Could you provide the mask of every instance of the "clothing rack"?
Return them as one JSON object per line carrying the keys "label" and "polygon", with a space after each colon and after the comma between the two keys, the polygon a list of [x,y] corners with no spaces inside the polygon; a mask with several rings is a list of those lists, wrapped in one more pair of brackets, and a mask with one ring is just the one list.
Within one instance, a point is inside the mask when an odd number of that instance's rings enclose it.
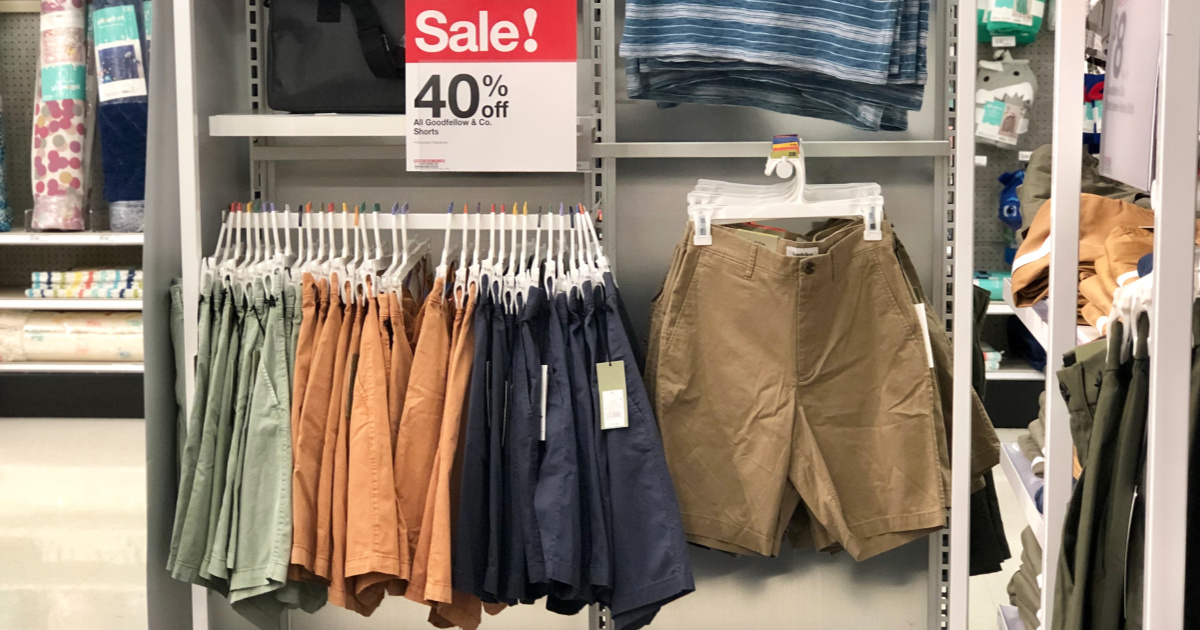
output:
{"label": "clothing rack", "polygon": [[[814,177],[845,181],[834,159],[864,158],[854,166],[871,172],[854,178],[882,182],[890,200],[887,215],[904,233],[941,317],[957,321],[953,502],[960,506],[969,502],[970,385],[971,318],[952,315],[972,312],[973,144],[973,118],[970,107],[959,120],[954,104],[957,95],[974,93],[975,0],[948,0],[935,3],[930,33],[930,82],[925,105],[908,132],[875,135],[802,119],[747,115],[745,122],[728,125],[721,110],[690,109],[690,116],[678,118],[676,142],[662,117],[683,116],[678,110],[655,111],[651,103],[616,103],[623,95],[624,69],[616,54],[619,18],[615,0],[581,0],[580,29],[581,131],[578,174],[546,175],[534,194],[494,194],[497,176],[402,174],[404,116],[338,116],[338,137],[320,130],[329,117],[269,114],[265,101],[266,7],[258,0],[181,0],[155,9],[155,50],[167,63],[153,64],[151,81],[162,87],[151,107],[157,131],[149,150],[149,205],[180,210],[147,217],[146,287],[164,294],[172,276],[184,278],[184,355],[195,357],[198,284],[201,261],[216,241],[222,206],[249,193],[256,199],[407,199],[418,209],[445,208],[447,194],[460,202],[474,198],[581,199],[588,208],[603,210],[604,248],[628,294],[648,298],[666,267],[646,250],[669,248],[679,234],[685,189],[699,177],[712,177],[713,158],[754,158],[753,169],[760,169],[773,133],[800,131]],[[891,577],[880,582],[862,581],[839,560],[804,555],[786,580],[846,580],[841,603],[805,611],[811,627],[858,627],[901,620],[923,627],[967,630],[968,510],[953,510],[951,527],[929,537],[928,551],[913,546],[892,556]],[[176,411],[166,304],[147,304],[147,432],[150,545],[148,567],[151,628],[221,628],[220,599],[172,580],[163,570],[176,489],[173,426]],[[735,572],[711,568],[691,597],[691,624],[753,604],[720,598],[746,596]],[[372,170],[378,193],[348,192],[328,177],[301,177],[313,162],[344,172],[347,167]],[[778,605],[794,600],[797,582],[782,582],[776,567],[762,594]],[[445,230],[445,213],[410,213],[409,230]],[[564,627],[608,628],[605,610],[593,608],[588,617],[565,618]],[[519,621],[522,607],[484,623],[499,630]],[[861,611],[860,597],[884,583],[877,607]],[[185,407],[193,396],[192,361],[185,361]],[[545,186],[580,186],[584,194],[547,194]],[[514,191],[534,180],[534,174],[512,175]],[[328,627],[354,627],[353,622],[321,617]],[[616,167],[619,160],[637,159],[637,169]],[[797,619],[763,611],[785,625]],[[627,137],[645,142],[618,141],[618,121]],[[897,178],[904,183],[894,195],[886,187]],[[635,125],[630,110],[653,122]],[[731,169],[747,162],[724,161],[721,167]],[[541,623],[555,618],[534,609]],[[809,575],[814,566],[833,577]],[[960,75],[960,58],[973,60]],[[356,183],[371,179],[354,171]],[[474,194],[472,186],[490,187]]]}

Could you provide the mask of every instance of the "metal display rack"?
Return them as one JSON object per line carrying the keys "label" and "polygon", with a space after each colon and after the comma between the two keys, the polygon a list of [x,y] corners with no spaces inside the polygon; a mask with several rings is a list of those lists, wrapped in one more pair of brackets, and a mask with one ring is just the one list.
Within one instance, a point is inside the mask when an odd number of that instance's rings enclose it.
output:
{"label": "metal display rack", "polygon": [[[163,290],[173,274],[183,277],[185,357],[196,356],[199,263],[216,240],[220,209],[234,199],[258,198],[277,201],[318,188],[356,200],[333,185],[287,183],[286,170],[306,163],[367,165],[403,158],[404,116],[300,116],[267,112],[263,80],[266,10],[261,0],[178,0],[155,9],[155,52],[165,63],[151,64],[152,84],[163,87],[152,104],[152,124],[158,124],[150,149],[151,167],[180,174],[174,182],[149,175],[148,202],[178,205],[178,217],[148,217],[146,295]],[[927,265],[929,295],[954,332],[955,354],[953,505],[969,506],[971,324],[968,316],[958,326],[954,313],[972,312],[974,174],[956,165],[973,163],[973,143],[956,140],[974,137],[972,98],[958,99],[974,93],[974,71],[958,74],[959,59],[975,59],[975,0],[935,1],[930,37],[930,83],[923,112],[927,129],[874,136],[830,126],[835,131],[803,142],[806,156],[816,161],[855,158],[882,173],[918,174],[923,202],[907,204],[929,229],[912,237]],[[603,211],[604,247],[625,285],[645,254],[631,239],[644,218],[622,182],[636,183],[645,169],[661,168],[662,163],[713,164],[712,160],[764,159],[771,143],[755,141],[627,141],[617,132],[624,68],[616,53],[620,30],[617,0],[580,0],[580,111],[579,174],[545,175],[557,182],[583,174],[583,200]],[[147,449],[150,454],[149,591],[151,628],[224,628],[220,599],[172,580],[163,569],[175,497],[174,419],[164,305],[147,302]],[[813,613],[813,627],[853,627],[899,620],[897,608],[925,603],[911,625],[966,630],[967,606],[969,511],[952,510],[950,528],[929,537],[928,551],[915,558],[912,547],[877,566],[921,579],[921,602],[882,583],[856,583],[834,609]],[[589,615],[572,618],[538,617],[548,627],[604,629],[611,626],[604,610],[594,606]],[[469,174],[404,174],[398,164],[388,183],[371,185],[389,191],[407,177],[430,188],[435,177],[472,186]],[[675,607],[705,600],[706,585],[735,577],[697,574],[698,593]],[[195,386],[193,360],[184,360],[186,400],[189,406]],[[810,120],[789,117],[774,133],[808,128]],[[859,610],[863,590],[879,595],[879,609]],[[333,622],[326,616],[321,627],[368,627],[372,621]],[[498,176],[480,176],[478,186],[494,190]],[[673,244],[679,227],[654,237]],[[838,561],[806,558],[806,563],[829,567]],[[506,627],[504,616],[486,621],[496,629]],[[287,625],[300,627],[302,615],[291,615]],[[968,107],[960,118],[955,106],[960,101]],[[622,232],[623,221],[637,229]],[[711,172],[691,172],[691,180]],[[852,622],[838,617],[858,613]],[[682,225],[682,211],[672,223]]]}

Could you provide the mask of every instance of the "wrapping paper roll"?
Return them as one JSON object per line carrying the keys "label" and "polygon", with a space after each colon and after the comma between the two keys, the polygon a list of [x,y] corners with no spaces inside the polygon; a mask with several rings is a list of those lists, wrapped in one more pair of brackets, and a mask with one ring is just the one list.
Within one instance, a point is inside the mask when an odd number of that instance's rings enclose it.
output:
{"label": "wrapping paper roll", "polygon": [[0,311],[0,362],[143,362],[143,344],[142,317],[140,313],[62,312],[28,311]]}
{"label": "wrapping paper roll", "polygon": [[110,207],[110,230],[121,232],[143,232],[148,111],[148,87],[144,56],[146,50],[142,0],[93,0],[92,22],[98,86],[97,120],[104,170],[104,196]]}
{"label": "wrapping paper roll", "polygon": [[3,114],[3,103],[0,99],[0,232],[7,232],[11,230],[12,222],[12,213],[8,201],[7,195],[6,174],[6,162],[5,133]]}
{"label": "wrapping paper roll", "polygon": [[38,230],[79,231],[85,229],[86,174],[88,145],[87,34],[87,13],[83,0],[42,0],[37,99],[35,105],[32,145],[32,181],[34,192],[34,209],[31,227]]}

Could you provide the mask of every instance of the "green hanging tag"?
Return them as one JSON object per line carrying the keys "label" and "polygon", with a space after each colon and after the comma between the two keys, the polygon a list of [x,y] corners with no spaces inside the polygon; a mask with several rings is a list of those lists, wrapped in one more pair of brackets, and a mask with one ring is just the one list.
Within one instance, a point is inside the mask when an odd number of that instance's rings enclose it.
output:
{"label": "green hanging tag", "polygon": [[623,361],[597,363],[597,378],[600,395],[601,411],[601,428],[604,430],[628,427],[628,413],[626,391],[625,371]]}

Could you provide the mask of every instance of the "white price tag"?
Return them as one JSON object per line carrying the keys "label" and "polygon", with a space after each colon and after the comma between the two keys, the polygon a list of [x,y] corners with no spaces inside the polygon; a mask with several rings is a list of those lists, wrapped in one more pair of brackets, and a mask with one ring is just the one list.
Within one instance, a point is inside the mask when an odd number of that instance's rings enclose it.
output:
{"label": "white price tag", "polygon": [[408,170],[441,172],[464,171],[518,172],[535,171],[573,172],[577,170],[577,95],[576,4],[565,0],[527,0],[499,4],[482,0],[411,0],[406,3],[406,88],[408,122],[406,158]]}

